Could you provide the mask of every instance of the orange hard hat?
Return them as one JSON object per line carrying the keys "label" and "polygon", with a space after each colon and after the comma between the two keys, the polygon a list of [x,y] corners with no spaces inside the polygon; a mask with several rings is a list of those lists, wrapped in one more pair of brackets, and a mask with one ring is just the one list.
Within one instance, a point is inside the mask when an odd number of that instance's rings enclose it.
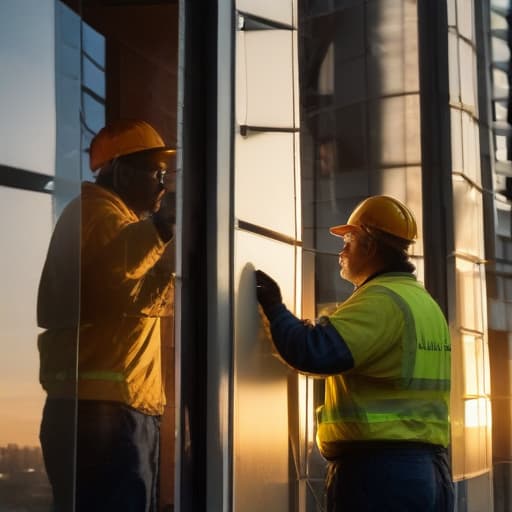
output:
{"label": "orange hard hat", "polygon": [[175,153],[175,149],[165,145],[164,141],[155,129],[145,121],[139,120],[124,119],[111,122],[100,130],[92,140],[89,151],[90,163],[90,167],[92,171],[96,171],[115,158],[144,151],[157,151],[166,154],[171,155]]}
{"label": "orange hard hat", "polygon": [[409,208],[401,202],[393,197],[382,195],[378,195],[367,198],[357,205],[348,219],[347,224],[335,226],[330,228],[330,233],[337,236],[342,236],[356,229],[365,227],[379,230],[383,232],[405,240],[412,243],[417,237],[417,225],[413,214]]}

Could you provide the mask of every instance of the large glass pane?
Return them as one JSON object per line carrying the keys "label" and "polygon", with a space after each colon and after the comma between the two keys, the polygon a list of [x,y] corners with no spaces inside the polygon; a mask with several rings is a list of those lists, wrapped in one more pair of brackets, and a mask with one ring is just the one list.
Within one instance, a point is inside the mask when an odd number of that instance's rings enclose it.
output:
{"label": "large glass pane", "polygon": [[[44,261],[52,224],[52,207],[51,196],[47,194],[0,187],[0,204],[4,220],[9,216],[17,222],[0,222],[0,238],[2,242],[2,265],[0,269],[0,281],[2,285],[0,316],[2,330],[0,340],[0,510],[49,511],[52,500],[51,489],[47,479],[39,441],[39,430],[45,395],[39,384],[39,361],[37,347],[37,337],[40,331],[37,326],[36,315],[36,302],[39,277]],[[67,448],[63,440],[61,447],[63,454]]]}
{"label": "large glass pane", "polygon": [[[143,485],[156,485],[159,489],[158,510],[170,510],[174,505],[175,374],[174,369],[174,299],[173,294],[174,246],[171,241],[157,259],[140,267],[142,274],[132,278],[133,290],[127,283],[109,289],[108,283],[115,278],[119,262],[106,258],[96,263],[97,273],[104,272],[104,286],[101,301],[103,313],[90,321],[86,318],[87,312],[95,307],[88,292],[100,292],[94,274],[85,272],[94,247],[84,238],[82,242],[82,312],[79,366],[78,426],[87,432],[87,416],[91,401],[114,401],[117,412],[127,405],[148,427],[160,417],[160,447],[156,444],[157,430],[150,428],[156,437],[138,440],[131,438],[137,451],[153,445],[153,457],[160,453],[159,464],[154,457],[147,473],[150,477]],[[178,13],[178,4],[174,1],[151,3],[136,1],[132,2],[81,2],[80,14],[83,20],[82,37],[81,91],[82,125],[81,137],[77,144],[81,151],[83,166],[83,180],[113,190],[128,209],[136,213],[121,220],[128,226],[141,226],[149,212],[139,211],[136,200],[122,191],[128,177],[109,183],[102,180],[105,169],[94,175],[89,170],[88,151],[92,138],[103,126],[119,119],[139,119],[149,123],[169,146],[176,145]],[[125,261],[129,262],[141,251],[150,250],[147,239],[127,235]],[[167,184],[169,192],[162,201],[169,214],[169,223],[174,215],[175,184],[172,178]],[[91,218],[87,206],[91,187],[82,191],[82,225],[85,231]],[[80,471],[86,458],[83,441],[79,437],[77,465]],[[128,497],[140,483],[125,484],[122,494]],[[117,394],[115,378],[121,378],[126,392]],[[175,170],[175,160],[165,161],[171,178]],[[104,358],[98,359],[102,346],[106,348]],[[116,358],[108,362],[117,343]],[[135,459],[125,465],[136,470]],[[99,218],[96,229],[100,233],[103,228]],[[98,344],[100,331],[104,339],[102,345]],[[121,377],[113,377],[121,366]],[[115,246],[115,236],[110,243]],[[111,450],[117,445],[112,441]],[[96,434],[91,430],[92,440]]]}
{"label": "large glass pane", "polygon": [[467,255],[482,259],[484,255],[483,234],[482,199],[482,193],[468,181],[459,176],[455,176],[453,181],[455,229],[455,236],[456,250]]}
{"label": "large glass pane", "polygon": [[55,171],[55,134],[56,130],[55,111],[54,2],[34,0],[20,2],[16,0],[5,0],[0,3],[0,67],[3,71],[1,83],[0,110],[3,114],[0,120],[0,152],[1,164],[35,172],[52,175]]}
{"label": "large glass pane", "polygon": [[[353,286],[339,276],[338,254],[343,244],[329,233],[328,227],[345,222],[359,200],[374,194],[389,194],[405,202],[415,211],[420,229],[420,239],[412,249],[418,269],[418,278],[423,279],[421,160],[419,110],[417,8],[416,3],[399,0],[386,2],[370,1],[315,2],[299,0],[299,60],[301,115],[301,172],[304,260],[303,268],[304,298],[303,317],[313,318],[330,313],[353,292]],[[325,464],[314,444],[314,411],[323,401],[323,381],[308,378],[298,387],[307,410],[300,416],[304,464],[301,497],[307,511],[320,510]]]}
{"label": "large glass pane", "polygon": [[[173,1],[149,5],[145,2],[18,1],[6,0],[0,6],[0,65],[8,72],[0,83],[0,110],[9,114],[0,120],[0,167],[14,177],[7,188],[0,185],[0,202],[3,221],[0,225],[4,266],[0,271],[2,294],[0,349],[0,507],[2,511],[48,512],[52,510],[73,511],[76,482],[82,486],[89,476],[94,482],[85,509],[98,510],[94,500],[106,505],[108,492],[118,493],[107,508],[123,508],[122,499],[140,485],[127,478],[108,482],[104,470],[123,435],[103,436],[116,423],[105,410],[127,411],[153,426],[154,438],[151,473],[153,489],[159,488],[159,509],[169,510],[174,504],[174,352],[173,295],[174,245],[168,242],[158,263],[145,259],[144,276],[134,277],[126,265],[138,257],[147,238],[133,237],[117,254],[109,236],[116,240],[116,220],[123,216],[122,228],[145,225],[158,248],[162,245],[164,232],[154,228],[146,210],[133,198],[143,190],[132,186],[133,195],[126,190],[127,177],[135,174],[116,162],[116,179],[98,178],[89,170],[89,146],[94,135],[107,123],[122,118],[140,118],[152,124],[170,146],[176,143],[177,3]],[[175,217],[173,179],[164,180],[169,192],[164,201],[168,204],[168,237]],[[165,177],[152,166],[149,175],[156,185]],[[95,190],[97,202],[91,210],[86,191]],[[133,468],[124,459],[130,452],[123,444],[121,467]],[[109,196],[111,210],[105,209],[105,196]],[[144,450],[147,439],[134,443]],[[174,162],[170,162],[169,176],[175,172]],[[164,408],[163,389],[169,398]],[[125,279],[112,284],[120,273]]]}

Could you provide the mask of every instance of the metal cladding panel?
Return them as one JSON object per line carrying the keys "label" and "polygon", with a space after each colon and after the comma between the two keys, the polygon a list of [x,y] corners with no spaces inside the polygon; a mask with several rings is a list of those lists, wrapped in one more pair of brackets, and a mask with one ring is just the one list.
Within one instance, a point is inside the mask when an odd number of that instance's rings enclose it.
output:
{"label": "metal cladding panel", "polygon": [[273,511],[286,511],[289,506],[289,436],[287,368],[276,356],[269,337],[269,332],[256,300],[254,270],[259,268],[271,274],[280,285],[284,301],[290,309],[294,309],[296,286],[296,270],[299,266],[296,248],[292,245],[276,241],[253,233],[236,230],[234,243],[235,257],[234,279],[235,289],[234,409],[233,414],[234,436],[234,510],[246,512]]}
{"label": "metal cladding panel", "polygon": [[283,24],[295,26],[297,21],[297,0],[237,0],[236,4],[236,8],[240,11],[269,20]]}
{"label": "metal cladding panel", "polygon": [[273,128],[289,128],[294,126],[294,79],[295,75],[292,56],[294,36],[291,30],[259,30],[257,31],[239,31],[237,38],[236,103],[237,107],[236,120],[240,125],[246,125]]}
{"label": "metal cladding panel", "polygon": [[238,134],[236,138],[236,144],[235,163],[237,171],[235,183],[235,216],[246,221],[292,237],[296,236],[295,193],[295,186],[294,133],[274,133],[268,132],[244,138]]}

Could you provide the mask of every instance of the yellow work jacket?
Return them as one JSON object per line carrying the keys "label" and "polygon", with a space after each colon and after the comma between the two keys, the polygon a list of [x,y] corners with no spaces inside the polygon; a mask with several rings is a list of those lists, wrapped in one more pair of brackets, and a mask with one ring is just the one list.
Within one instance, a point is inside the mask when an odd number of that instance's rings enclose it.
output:
{"label": "yellow work jacket", "polygon": [[349,347],[354,360],[354,368],[341,374],[326,377],[325,403],[318,411],[317,441],[321,452],[327,458],[336,457],[345,441],[361,441],[384,440],[423,442],[447,446],[449,438],[449,402],[451,359],[451,346],[448,326],[438,305],[413,275],[405,273],[387,273],[376,277],[357,289],[329,319]]}
{"label": "yellow work jacket", "polygon": [[162,242],[151,219],[140,220],[115,193],[92,183],[83,183],[81,196],[67,206],[57,223],[50,244],[40,283],[38,302],[38,324],[46,330],[37,337],[40,356],[40,382],[50,397],[122,402],[147,414],[158,415],[162,413],[165,402],[161,372],[160,317],[171,313],[173,296],[173,250],[170,243]]}

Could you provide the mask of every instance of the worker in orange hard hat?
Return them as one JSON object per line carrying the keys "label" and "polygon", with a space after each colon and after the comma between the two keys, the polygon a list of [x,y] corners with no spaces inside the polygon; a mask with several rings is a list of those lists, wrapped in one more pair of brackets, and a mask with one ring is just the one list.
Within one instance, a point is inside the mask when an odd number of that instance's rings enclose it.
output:
{"label": "worker in orange hard hat", "polygon": [[[173,295],[174,248],[172,242],[174,226],[175,150],[166,145],[156,130],[144,120],[119,120],[106,125],[94,138],[90,147],[90,167],[96,174],[95,182],[83,182],[81,195],[67,206],[56,224],[41,277],[38,300],[38,325],[44,329],[38,339],[40,358],[40,381],[48,396],[44,408],[40,436],[46,468],[53,489],[56,510],[96,511],[109,510],[157,510],[157,496],[159,441],[159,423],[165,402],[163,390],[160,354],[160,317],[172,315]],[[76,466],[76,479],[71,479]]]}
{"label": "worker in orange hard hat", "polygon": [[355,286],[353,294],[332,314],[321,318],[314,324],[299,320],[283,305],[279,285],[261,270],[256,271],[256,292],[258,301],[269,321],[274,345],[284,361],[300,372],[325,376],[325,403],[317,412],[317,445],[328,463],[326,486],[326,508],[328,512],[347,510],[403,510],[447,512],[453,509],[453,490],[447,453],[449,439],[450,335],[443,313],[413,273],[415,269],[409,258],[408,247],[417,239],[417,225],[411,210],[397,199],[387,196],[372,196],[361,202],[354,210],[346,223],[329,228],[333,235],[343,238],[344,246],[339,255],[340,275]]}

